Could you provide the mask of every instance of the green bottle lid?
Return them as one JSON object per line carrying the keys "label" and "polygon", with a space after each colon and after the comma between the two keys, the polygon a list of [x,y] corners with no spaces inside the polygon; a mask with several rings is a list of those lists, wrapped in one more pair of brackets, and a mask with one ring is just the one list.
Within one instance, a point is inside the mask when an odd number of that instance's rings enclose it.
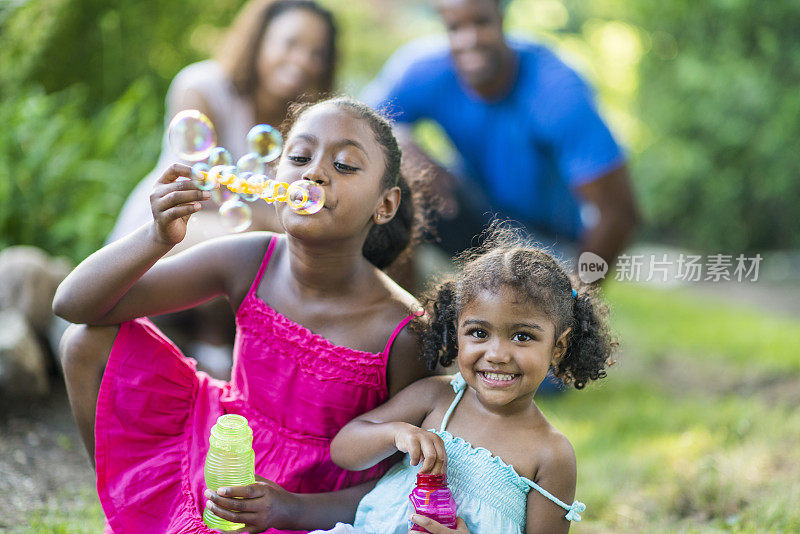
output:
{"label": "green bottle lid", "polygon": [[232,452],[244,452],[252,448],[252,441],[253,437],[252,430],[249,426],[246,418],[240,415],[234,414],[226,414],[219,417],[216,424],[212,427],[210,435],[210,447]]}

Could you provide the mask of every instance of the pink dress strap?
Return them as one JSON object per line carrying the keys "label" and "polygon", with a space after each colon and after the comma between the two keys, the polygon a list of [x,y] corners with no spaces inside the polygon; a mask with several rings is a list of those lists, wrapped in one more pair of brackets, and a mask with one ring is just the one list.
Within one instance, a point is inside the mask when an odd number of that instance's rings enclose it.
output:
{"label": "pink dress strap", "polygon": [[392,333],[382,353],[383,355],[388,356],[389,352],[394,341],[399,334],[407,324],[415,318],[425,315],[425,310],[419,310],[404,318],[396,327]]}
{"label": "pink dress strap", "polygon": [[259,285],[265,271],[268,265],[278,239],[278,235],[273,234],[268,245],[267,250],[250,290],[251,293],[255,293]]}

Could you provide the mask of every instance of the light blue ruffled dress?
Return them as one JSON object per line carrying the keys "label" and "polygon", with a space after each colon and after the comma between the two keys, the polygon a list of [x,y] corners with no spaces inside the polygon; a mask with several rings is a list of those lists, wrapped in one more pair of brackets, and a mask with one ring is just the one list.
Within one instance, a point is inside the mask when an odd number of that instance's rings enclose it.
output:
{"label": "light blue ruffled dress", "polygon": [[[471,533],[525,533],[527,495],[531,488],[567,511],[565,517],[571,521],[580,521],[580,513],[585,510],[585,505],[577,500],[569,506],[527,478],[519,475],[513,468],[484,448],[477,448],[446,431],[446,426],[457,404],[464,394],[466,383],[459,372],[450,382],[457,394],[444,417],[439,431],[431,430],[443,439],[448,457],[447,480],[458,508],[458,516],[463,519]],[[363,498],[359,504],[353,526],[340,524],[327,533],[343,534],[347,533],[404,534],[408,533],[408,496],[415,485],[418,466],[411,466],[407,454],[403,461],[392,467],[380,480],[374,489]]]}

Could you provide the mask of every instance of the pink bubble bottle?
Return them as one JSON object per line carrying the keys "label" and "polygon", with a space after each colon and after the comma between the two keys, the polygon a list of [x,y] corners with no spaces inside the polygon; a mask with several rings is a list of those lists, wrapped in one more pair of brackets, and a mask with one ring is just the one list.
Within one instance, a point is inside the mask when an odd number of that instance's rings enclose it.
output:
{"label": "pink bubble bottle", "polygon": [[429,532],[424,528],[413,523],[410,518],[412,514],[418,514],[432,519],[449,528],[455,529],[457,524],[457,513],[456,504],[447,485],[445,473],[438,475],[418,473],[416,485],[409,496],[409,527],[411,531]]}

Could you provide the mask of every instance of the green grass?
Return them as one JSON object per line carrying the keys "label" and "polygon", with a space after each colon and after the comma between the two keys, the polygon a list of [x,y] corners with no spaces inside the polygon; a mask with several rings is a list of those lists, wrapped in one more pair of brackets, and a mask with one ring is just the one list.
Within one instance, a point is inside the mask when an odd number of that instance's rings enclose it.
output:
{"label": "green grass", "polygon": [[12,527],[8,532],[12,534],[73,534],[102,533],[104,526],[104,515],[97,498],[94,485],[86,485],[81,487],[59,488],[56,492],[57,500],[61,505],[38,509],[26,513],[24,517],[27,524],[22,524]]}
{"label": "green grass", "polygon": [[672,292],[611,282],[606,290],[622,349],[617,366],[611,368],[607,379],[560,399],[544,399],[539,403],[555,425],[571,439],[578,455],[579,474],[578,497],[588,505],[583,522],[573,530],[579,532],[800,532],[800,461],[800,413],[796,409],[800,380],[800,321],[737,307],[730,307],[683,292]]}
{"label": "green grass", "polygon": [[[728,307],[681,291],[675,292],[610,282],[606,289],[613,315],[613,325],[623,343],[618,365],[610,369],[608,379],[558,399],[542,399],[539,404],[554,424],[568,436],[575,446],[579,466],[578,497],[589,506],[573,532],[596,533],[641,532],[733,532],[737,533],[800,532],[800,461],[800,411],[796,410],[800,380],[800,321],[735,307]],[[42,511],[35,516],[28,532],[100,532],[103,519],[95,500],[87,499],[84,507],[68,514]]]}
{"label": "green grass", "polygon": [[586,532],[676,532],[692,526],[705,529],[724,528],[745,532],[797,532],[800,528],[800,511],[795,504],[800,496],[800,465],[796,460],[796,451],[800,450],[800,413],[789,407],[771,407],[759,400],[728,395],[717,397],[694,391],[686,391],[679,396],[665,391],[642,377],[612,376],[603,385],[559,399],[539,403],[556,426],[570,438],[577,452],[579,469],[578,498],[587,503],[588,509],[578,530]]}
{"label": "green grass", "polygon": [[606,288],[607,298],[612,307],[613,326],[618,331],[623,345],[636,346],[637,358],[649,358],[665,354],[680,353],[686,356],[696,356],[722,364],[733,364],[740,368],[755,366],[762,370],[783,370],[800,371],[800,321],[741,307],[728,306],[722,302],[690,294],[687,289],[668,291],[637,285],[612,282]]}

